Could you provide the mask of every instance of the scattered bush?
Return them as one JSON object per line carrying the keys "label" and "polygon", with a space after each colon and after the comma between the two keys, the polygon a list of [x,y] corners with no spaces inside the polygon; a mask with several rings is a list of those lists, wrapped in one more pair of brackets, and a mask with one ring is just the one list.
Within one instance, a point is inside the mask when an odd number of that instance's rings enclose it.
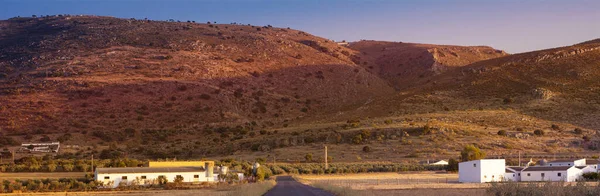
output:
{"label": "scattered bush", "polygon": [[583,134],[583,130],[579,128],[575,128],[574,131],[575,134]]}
{"label": "scattered bush", "polygon": [[500,130],[496,133],[501,136],[506,136],[507,134],[508,133],[504,130]]}
{"label": "scattered bush", "polygon": [[364,146],[362,149],[363,152],[367,153],[371,152],[371,147],[367,146]]}
{"label": "scattered bush", "polygon": [[546,133],[542,130],[538,130],[540,129],[536,130],[535,129],[534,134],[537,136],[542,136]]}

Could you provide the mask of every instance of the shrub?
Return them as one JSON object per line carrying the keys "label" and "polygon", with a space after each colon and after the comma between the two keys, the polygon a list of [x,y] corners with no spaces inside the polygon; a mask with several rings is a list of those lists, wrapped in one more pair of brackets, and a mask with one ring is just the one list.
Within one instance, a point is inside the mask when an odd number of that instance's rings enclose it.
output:
{"label": "shrub", "polygon": [[458,167],[459,163],[458,161],[452,158],[450,159],[449,159],[447,167],[447,171],[456,172],[458,171]]}
{"label": "shrub", "polygon": [[464,148],[461,152],[461,159],[462,161],[466,161],[477,160],[485,158],[486,154],[486,153],[482,151],[478,148],[475,146],[471,144],[464,147]]}
{"label": "shrub", "polygon": [[200,94],[200,98],[206,100],[210,100],[211,96],[210,98],[210,95],[206,94],[202,94],[201,96]]}
{"label": "shrub", "polygon": [[168,180],[165,176],[161,175],[159,176],[158,176],[157,180],[160,185],[163,185],[168,183]]}
{"label": "shrub", "polygon": [[551,127],[553,130],[560,130],[560,127],[558,125],[554,124],[552,124]]}
{"label": "shrub", "polygon": [[542,130],[538,130],[540,129],[534,131],[535,136],[536,135],[538,136],[542,136],[546,133]]}
{"label": "shrub", "polygon": [[504,130],[500,130],[496,133],[501,136],[506,136],[507,134],[508,133]]}
{"label": "shrub", "polygon": [[575,128],[577,129],[574,129],[574,133],[577,134],[583,134],[583,130],[579,128]]}
{"label": "shrub", "polygon": [[309,153],[305,155],[305,158],[306,162],[312,162],[313,157],[312,153]]}
{"label": "shrub", "polygon": [[366,153],[371,152],[371,147],[367,146],[364,146],[362,150],[362,151]]}
{"label": "shrub", "polygon": [[360,134],[356,134],[358,135],[355,135],[353,139],[352,138],[352,142],[355,144],[359,144],[362,143],[363,139],[362,135]]}
{"label": "shrub", "polygon": [[392,120],[388,119],[383,122],[386,124],[391,124],[394,122]]}
{"label": "shrub", "polygon": [[514,102],[515,101],[511,98],[504,98],[503,101],[504,104],[509,104]]}

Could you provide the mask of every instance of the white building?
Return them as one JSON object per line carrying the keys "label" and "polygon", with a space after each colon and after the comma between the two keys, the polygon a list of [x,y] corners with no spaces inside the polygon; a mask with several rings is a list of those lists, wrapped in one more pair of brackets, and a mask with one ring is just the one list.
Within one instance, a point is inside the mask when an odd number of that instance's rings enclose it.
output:
{"label": "white building", "polygon": [[586,159],[568,159],[566,160],[556,160],[548,162],[546,166],[585,166],[586,164]]}
{"label": "white building", "polygon": [[18,150],[21,152],[39,152],[48,153],[52,152],[56,153],[59,151],[60,147],[60,142],[48,142],[46,143],[23,143],[21,144],[21,148]]}
{"label": "white building", "polygon": [[597,172],[597,169],[592,166],[587,165],[585,166],[574,166],[577,168],[581,170],[583,174],[584,173],[593,173]]}
{"label": "white building", "polygon": [[476,160],[464,162],[459,163],[459,182],[475,183],[492,182],[504,181],[505,167],[505,159],[482,159],[480,160]]}
{"label": "white building", "polygon": [[508,166],[505,168],[504,181],[510,181],[517,182],[521,181],[521,173],[524,168],[525,167]]}
{"label": "white building", "polygon": [[214,181],[213,173],[209,173],[202,167],[131,167],[125,168],[97,168],[95,172],[95,180],[104,183],[105,187],[110,188],[117,188],[121,183],[125,183],[128,185],[141,185],[158,184],[159,176],[164,176],[169,182],[173,182],[177,176],[183,177],[183,182],[191,183],[208,182]]}
{"label": "white building", "polygon": [[435,160],[431,161],[427,160],[425,161],[424,161],[419,162],[423,165],[448,165],[448,162],[445,160]]}
{"label": "white building", "polygon": [[577,168],[574,166],[536,166],[534,167],[529,167],[524,169],[521,173],[521,181],[559,181],[572,182],[576,181],[580,178],[582,174],[582,170]]}
{"label": "white building", "polygon": [[594,172],[599,172],[598,170],[600,162],[599,160],[593,159],[586,159],[586,165],[591,167],[595,169],[596,171]]}

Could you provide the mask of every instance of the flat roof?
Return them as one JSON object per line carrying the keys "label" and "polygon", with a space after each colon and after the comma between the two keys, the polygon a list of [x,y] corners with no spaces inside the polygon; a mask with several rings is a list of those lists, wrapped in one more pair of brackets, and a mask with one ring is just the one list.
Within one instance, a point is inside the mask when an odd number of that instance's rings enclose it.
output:
{"label": "flat roof", "polygon": [[572,162],[583,159],[584,158],[579,158],[581,159],[568,159],[558,160],[554,160],[547,163],[565,162]]}
{"label": "flat roof", "polygon": [[586,159],[586,163],[587,165],[594,164],[599,164],[600,162],[599,160],[593,159]]}
{"label": "flat roof", "polygon": [[529,167],[524,169],[523,171],[564,171],[574,166],[532,166],[534,167]]}
{"label": "flat roof", "polygon": [[505,168],[510,169],[517,171],[521,171],[526,167],[512,166],[508,166]]}
{"label": "flat roof", "polygon": [[186,172],[203,172],[206,170],[202,167],[162,167],[158,168],[144,167],[124,167],[122,168],[96,168],[96,172],[99,174],[125,173],[165,173]]}

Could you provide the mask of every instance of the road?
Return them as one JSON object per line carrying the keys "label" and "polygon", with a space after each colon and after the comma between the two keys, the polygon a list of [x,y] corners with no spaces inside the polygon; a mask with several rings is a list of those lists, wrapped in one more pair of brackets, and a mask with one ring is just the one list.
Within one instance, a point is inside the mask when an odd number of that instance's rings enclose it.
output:
{"label": "road", "polygon": [[265,196],[335,196],[327,191],[303,184],[298,182],[290,176],[278,176],[276,179],[277,185],[265,194]]}

